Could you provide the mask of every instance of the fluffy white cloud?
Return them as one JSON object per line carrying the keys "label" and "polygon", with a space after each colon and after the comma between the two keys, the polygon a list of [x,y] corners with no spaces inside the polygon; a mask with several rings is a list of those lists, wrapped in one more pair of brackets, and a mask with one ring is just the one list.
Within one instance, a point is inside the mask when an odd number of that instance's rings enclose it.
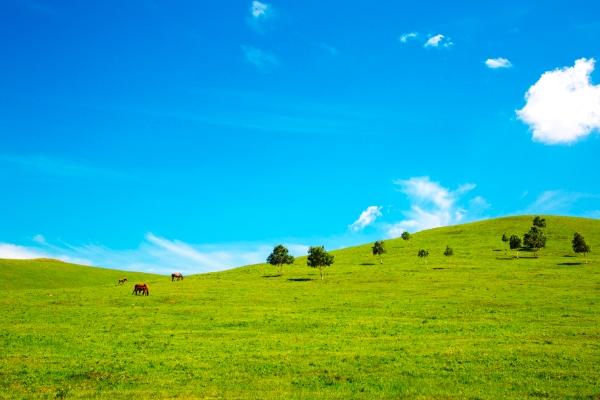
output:
{"label": "fluffy white cloud", "polygon": [[517,112],[518,117],[524,122],[529,125],[533,133],[533,139],[546,144],[559,144],[570,143],[587,136],[594,131],[600,130],[600,85],[593,85],[590,80],[590,74],[594,71],[595,60],[583,58],[575,61],[575,66],[545,72],[535,84],[529,88],[525,96],[526,102],[525,106]]}
{"label": "fluffy white cloud", "polygon": [[499,69],[508,68],[512,67],[512,64],[508,59],[500,57],[498,58],[491,58],[486,60],[485,63],[486,66],[491,69]]}
{"label": "fluffy white cloud", "polygon": [[260,2],[255,0],[256,1],[253,1],[251,5],[251,9],[250,9],[252,17],[256,18],[260,18],[269,15],[267,14],[270,8],[268,4]]}
{"label": "fluffy white cloud", "polygon": [[469,202],[468,208],[464,208],[459,205],[459,200],[466,194],[474,189],[477,185],[470,183],[464,184],[453,190],[443,187],[440,183],[432,181],[427,177],[414,177],[406,180],[398,180],[393,182],[398,186],[399,190],[407,196],[411,204],[410,209],[404,212],[405,219],[401,221],[387,226],[387,236],[392,237],[399,237],[403,231],[416,231],[459,223],[465,219],[477,216],[479,212],[489,206],[483,197],[477,196]]}
{"label": "fluffy white cloud", "polygon": [[243,52],[247,61],[258,69],[263,72],[267,72],[272,70],[279,66],[279,60],[276,56],[272,54],[257,48],[250,46],[242,46]]}
{"label": "fluffy white cloud", "polygon": [[418,33],[416,32],[408,32],[410,33],[405,33],[401,35],[398,39],[401,43],[406,43],[410,40],[415,39],[418,37]]}
{"label": "fluffy white cloud", "polygon": [[435,48],[442,47],[448,48],[454,45],[451,39],[442,34],[438,34],[433,36],[432,36],[425,42],[424,47],[433,47]]}
{"label": "fluffy white cloud", "polygon": [[359,231],[372,224],[376,219],[382,215],[381,211],[382,207],[378,206],[369,206],[360,214],[359,218],[350,225],[349,229],[355,232]]}

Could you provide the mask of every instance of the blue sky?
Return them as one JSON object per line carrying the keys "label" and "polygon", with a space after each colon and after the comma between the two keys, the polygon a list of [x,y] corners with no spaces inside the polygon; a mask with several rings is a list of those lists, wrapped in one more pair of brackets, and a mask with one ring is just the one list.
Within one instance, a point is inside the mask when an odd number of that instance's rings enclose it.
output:
{"label": "blue sky", "polygon": [[413,2],[229,1],[105,1],[96,3],[75,1],[11,0],[0,2],[0,257],[24,258],[46,256],[110,267],[165,272],[177,269],[187,272],[214,270],[263,260],[273,244],[286,243],[297,255],[314,243],[334,248],[395,236],[400,232],[518,213],[549,213],[600,217],[600,184],[597,173],[600,144],[600,78],[594,61],[600,57],[600,6],[588,1],[554,2],[450,2],[432,5]]}

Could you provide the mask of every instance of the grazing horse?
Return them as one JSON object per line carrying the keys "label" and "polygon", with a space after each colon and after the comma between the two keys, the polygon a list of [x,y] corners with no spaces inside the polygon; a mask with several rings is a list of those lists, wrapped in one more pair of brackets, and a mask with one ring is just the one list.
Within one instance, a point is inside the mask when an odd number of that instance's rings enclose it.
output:
{"label": "grazing horse", "polygon": [[175,280],[180,281],[178,280],[183,280],[183,276],[180,272],[176,272],[171,274],[172,282]]}
{"label": "grazing horse", "polygon": [[135,284],[132,294],[138,295],[139,294],[145,295],[147,296],[149,295],[149,291],[148,287],[146,283],[141,283],[143,284]]}
{"label": "grazing horse", "polygon": [[121,278],[120,280],[119,278],[118,285],[122,285],[128,281],[128,279],[126,278]]}

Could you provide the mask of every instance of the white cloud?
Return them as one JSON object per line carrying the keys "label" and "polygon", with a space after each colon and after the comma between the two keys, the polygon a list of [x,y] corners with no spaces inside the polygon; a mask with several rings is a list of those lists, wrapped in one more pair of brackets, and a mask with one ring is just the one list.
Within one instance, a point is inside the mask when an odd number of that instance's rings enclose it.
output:
{"label": "white cloud", "polygon": [[592,85],[590,76],[594,69],[595,59],[582,58],[575,61],[575,66],[545,72],[535,84],[529,88],[525,96],[526,102],[525,106],[517,112],[518,117],[530,127],[533,133],[533,139],[546,144],[561,144],[570,143],[587,136],[594,131],[600,130],[600,85]]}
{"label": "white cloud", "polygon": [[454,44],[450,38],[442,34],[439,34],[432,36],[425,42],[424,47],[432,47],[437,48],[441,47],[448,48],[452,46]]}
{"label": "white cloud", "polygon": [[[23,246],[7,243],[0,243],[0,258],[24,259],[41,258],[52,258],[74,263],[126,270],[167,274],[174,271],[179,271],[186,274],[217,271],[250,264],[263,263],[275,244],[268,243],[251,243],[191,244],[178,240],[164,238],[151,233],[147,233],[144,240],[135,248],[117,250],[94,244],[75,246],[63,243],[59,246],[49,243],[45,240],[33,246]],[[308,246],[296,243],[284,243],[290,250],[291,254],[298,256],[307,254]]]}
{"label": "white cloud", "polygon": [[268,4],[260,2],[261,1],[253,1],[250,8],[251,14],[253,18],[263,18],[267,16],[269,11],[270,7]]}
{"label": "white cloud", "polygon": [[7,243],[0,243],[0,258],[7,259],[22,259],[43,258],[48,257],[48,255],[36,249],[16,245]]}
{"label": "white cloud", "polygon": [[410,33],[405,33],[401,35],[398,39],[401,43],[406,43],[409,41],[418,37],[418,32],[408,32]]}
{"label": "white cloud", "polygon": [[476,185],[471,183],[461,185],[455,190],[451,190],[442,186],[440,183],[432,181],[427,177],[415,177],[405,180],[398,180],[394,182],[408,198],[411,204],[410,209],[404,212],[405,219],[387,226],[387,236],[392,237],[398,237],[403,231],[416,231],[459,223],[466,218],[473,218],[483,209],[489,206],[483,197],[478,196],[471,200],[467,210],[459,205],[459,200],[466,194],[475,189]]}
{"label": "white cloud", "polygon": [[595,197],[581,193],[566,192],[561,190],[549,190],[541,193],[525,210],[526,213],[568,213],[576,202],[586,197]]}
{"label": "white cloud", "polygon": [[485,63],[486,66],[491,69],[501,69],[508,68],[512,67],[512,64],[508,59],[500,57],[498,58],[491,58],[486,60]]}
{"label": "white cloud", "polygon": [[278,58],[274,55],[257,48],[250,46],[242,46],[245,57],[248,62],[263,72],[267,72],[272,70],[279,66],[279,62]]}
{"label": "white cloud", "polygon": [[360,214],[359,218],[350,225],[349,229],[355,232],[359,231],[372,224],[376,219],[382,215],[381,211],[382,207],[378,206],[369,206]]}

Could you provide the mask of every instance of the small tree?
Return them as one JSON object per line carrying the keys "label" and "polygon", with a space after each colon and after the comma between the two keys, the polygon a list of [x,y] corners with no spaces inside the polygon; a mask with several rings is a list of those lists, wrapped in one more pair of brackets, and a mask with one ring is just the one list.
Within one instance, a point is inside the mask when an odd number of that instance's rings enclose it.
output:
{"label": "small tree", "polygon": [[319,268],[321,279],[323,281],[323,276],[322,271],[323,267],[330,266],[334,261],[334,256],[328,253],[323,246],[314,246],[309,248],[308,252],[307,263],[308,267]]}
{"label": "small tree", "polygon": [[511,235],[509,239],[509,246],[511,250],[516,250],[516,257],[518,260],[519,256],[519,250],[521,247],[521,239],[519,236],[515,235]]}
{"label": "small tree", "polygon": [[533,226],[537,227],[538,228],[545,228],[546,226],[546,222],[545,218],[541,218],[540,216],[536,216],[533,220]]}
{"label": "small tree", "polygon": [[418,252],[418,257],[424,260],[426,260],[426,256],[427,258],[429,254],[429,251],[425,249],[420,249]]}
{"label": "small tree", "polygon": [[537,254],[540,249],[545,247],[546,243],[546,237],[544,233],[540,228],[536,226],[532,226],[528,232],[524,234],[523,241],[524,246],[529,249],[533,251],[535,256],[537,257]]}
{"label": "small tree", "polygon": [[409,240],[411,236],[409,232],[405,231],[401,234],[401,238],[406,241],[408,241]]}
{"label": "small tree", "polygon": [[450,257],[454,255],[453,249],[447,245],[447,246],[443,254],[447,257],[448,261],[448,264],[450,264]]}
{"label": "small tree", "polygon": [[501,240],[504,242],[504,246],[505,254],[506,256],[506,250],[507,242],[509,242],[509,238],[506,234],[505,232],[502,236]]}
{"label": "small tree", "polygon": [[577,233],[575,233],[572,242],[572,246],[575,253],[583,253],[584,255],[586,265],[587,263],[587,255],[591,250],[590,246],[586,243],[584,238],[581,234]]}
{"label": "small tree", "polygon": [[372,248],[372,252],[374,256],[379,256],[380,258],[380,263],[383,264],[382,255],[386,252],[383,241],[376,241],[373,246]]}
{"label": "small tree", "polygon": [[294,257],[290,255],[288,249],[282,245],[278,245],[274,247],[272,252],[267,259],[267,263],[277,267],[278,270],[281,274],[282,270],[282,265],[287,264],[294,264]]}

